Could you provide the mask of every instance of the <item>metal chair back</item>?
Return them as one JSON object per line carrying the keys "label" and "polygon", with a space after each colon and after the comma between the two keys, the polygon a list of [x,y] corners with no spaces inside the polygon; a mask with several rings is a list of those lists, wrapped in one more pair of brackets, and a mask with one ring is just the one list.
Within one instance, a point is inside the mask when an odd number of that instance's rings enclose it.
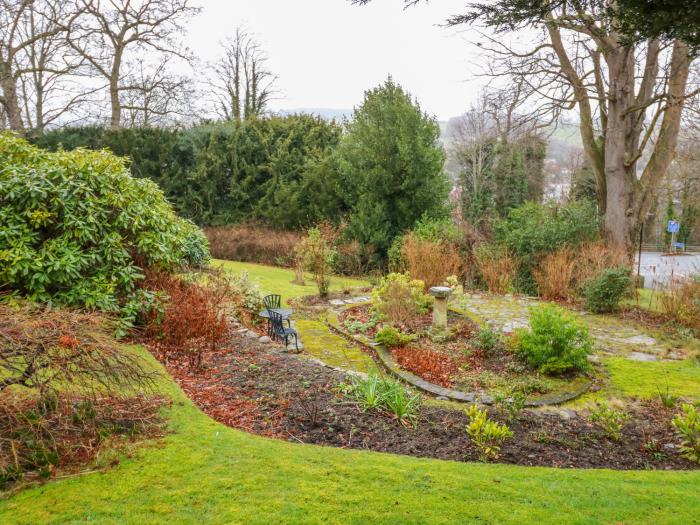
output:
{"label": "metal chair back", "polygon": [[277,309],[281,307],[281,296],[277,294],[271,294],[263,297],[263,303],[266,309],[269,311],[273,309]]}

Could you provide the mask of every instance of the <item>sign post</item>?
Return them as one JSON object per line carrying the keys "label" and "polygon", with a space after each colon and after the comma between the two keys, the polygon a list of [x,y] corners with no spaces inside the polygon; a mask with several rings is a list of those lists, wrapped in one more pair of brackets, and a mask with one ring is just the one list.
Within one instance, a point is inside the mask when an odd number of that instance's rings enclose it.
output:
{"label": "sign post", "polygon": [[675,235],[679,232],[679,222],[676,220],[669,220],[667,226],[667,232],[671,233],[670,249],[668,253],[675,253],[676,249]]}

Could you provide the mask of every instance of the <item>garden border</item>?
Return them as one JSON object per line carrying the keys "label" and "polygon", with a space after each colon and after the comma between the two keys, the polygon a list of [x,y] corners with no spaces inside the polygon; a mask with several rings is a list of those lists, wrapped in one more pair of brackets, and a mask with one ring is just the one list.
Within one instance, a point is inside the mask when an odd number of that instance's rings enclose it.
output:
{"label": "garden border", "polygon": [[[487,395],[460,391],[439,386],[400,368],[387,348],[365,337],[351,334],[343,329],[334,310],[330,309],[325,318],[325,323],[332,331],[345,338],[370,350],[371,354],[376,355],[382,366],[392,375],[420,390],[439,398],[464,403],[478,403],[491,406],[494,402],[494,397]],[[587,392],[592,385],[592,381],[588,379],[582,379],[576,387],[568,392],[539,396],[535,398],[526,398],[525,407],[539,407],[559,405],[577,398]],[[456,313],[470,317],[465,311],[449,308]],[[357,303],[341,307],[341,311],[357,306]]]}

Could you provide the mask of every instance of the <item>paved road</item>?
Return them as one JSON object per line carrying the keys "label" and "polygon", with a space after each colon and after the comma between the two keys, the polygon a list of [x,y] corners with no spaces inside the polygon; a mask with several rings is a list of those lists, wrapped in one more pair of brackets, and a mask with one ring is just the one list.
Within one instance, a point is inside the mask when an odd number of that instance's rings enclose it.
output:
{"label": "paved road", "polygon": [[641,263],[641,274],[645,276],[645,288],[653,288],[668,283],[672,277],[682,277],[694,273],[700,273],[700,254],[697,253],[688,255],[667,256],[659,252],[642,252]]}

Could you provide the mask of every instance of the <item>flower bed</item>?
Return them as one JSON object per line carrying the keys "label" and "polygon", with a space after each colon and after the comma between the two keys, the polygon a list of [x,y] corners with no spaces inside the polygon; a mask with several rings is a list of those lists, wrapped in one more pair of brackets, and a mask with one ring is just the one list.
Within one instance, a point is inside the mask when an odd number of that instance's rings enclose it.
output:
{"label": "flower bed", "polygon": [[[530,397],[533,405],[563,402],[587,390],[588,380],[571,376],[560,378],[549,377],[532,370],[515,354],[502,345],[488,350],[479,346],[479,328],[472,320],[450,311],[448,317],[448,326],[453,334],[449,340],[441,342],[433,341],[429,334],[432,319],[431,314],[424,314],[401,326],[402,331],[412,336],[416,339],[404,346],[387,349],[395,363],[402,369],[426,381],[443,388],[472,393],[487,401],[496,395],[516,391]],[[344,309],[338,316],[337,328],[366,344],[371,344],[381,324],[372,314],[370,305],[360,305]],[[442,395],[437,390],[431,393]]]}

